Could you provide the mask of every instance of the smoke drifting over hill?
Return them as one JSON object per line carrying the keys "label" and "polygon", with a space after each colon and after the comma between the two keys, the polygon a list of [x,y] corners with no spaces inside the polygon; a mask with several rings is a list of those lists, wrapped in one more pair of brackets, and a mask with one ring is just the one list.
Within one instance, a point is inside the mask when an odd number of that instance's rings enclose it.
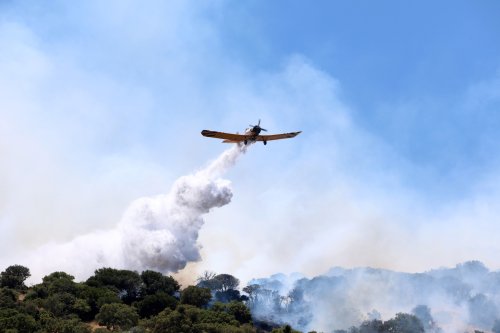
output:
{"label": "smoke drifting over hill", "polygon": [[203,216],[213,208],[224,206],[231,202],[232,194],[229,181],[220,178],[224,172],[234,164],[239,156],[246,151],[246,147],[235,146],[222,153],[219,157],[205,168],[193,174],[179,178],[168,193],[155,196],[137,199],[129,206],[120,222],[112,230],[98,231],[78,237],[69,242],[61,244],[47,244],[18,262],[25,262],[32,271],[33,279],[39,279],[45,274],[55,271],[64,271],[74,275],[78,278],[86,278],[97,268],[106,266],[136,270],[150,269],[172,273],[184,268],[188,262],[200,260],[200,246],[197,242],[199,231],[204,222]]}
{"label": "smoke drifting over hill", "polygon": [[464,332],[476,329],[491,331],[495,321],[500,318],[500,272],[490,272],[481,262],[473,261],[461,264],[451,269],[437,269],[422,273],[411,274],[371,268],[360,268],[352,269],[334,268],[325,274],[309,279],[296,275],[289,276],[278,274],[270,277],[251,281],[250,305],[255,318],[277,322],[286,322],[304,331],[313,330],[331,332],[336,329],[344,329],[359,325],[362,321],[376,319],[389,320],[398,312],[413,313],[422,319],[426,332]]}

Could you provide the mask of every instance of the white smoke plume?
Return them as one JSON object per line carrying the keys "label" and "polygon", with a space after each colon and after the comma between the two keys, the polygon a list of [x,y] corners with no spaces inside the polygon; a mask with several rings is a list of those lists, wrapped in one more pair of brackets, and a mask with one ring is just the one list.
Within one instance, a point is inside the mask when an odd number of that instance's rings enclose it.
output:
{"label": "white smoke plume", "polygon": [[367,268],[346,269],[339,267],[332,268],[325,274],[308,279],[296,274],[289,276],[278,274],[265,278],[252,280],[249,284],[254,285],[249,304],[255,319],[277,323],[291,323],[294,327],[307,332],[311,330],[327,332],[358,326],[365,320],[379,319],[386,320],[394,317],[397,312],[416,313],[415,309],[429,308],[429,320],[422,322],[427,333],[449,333],[483,331],[490,331],[500,317],[500,271],[491,271],[479,261],[469,261],[452,268],[441,268],[421,273],[404,273],[381,269]]}
{"label": "white smoke plume", "polygon": [[229,180],[221,179],[222,174],[235,164],[238,157],[245,152],[247,147],[237,145],[225,151],[215,160],[205,168],[193,174],[181,177],[176,181],[168,193],[155,196],[137,199],[127,208],[121,221],[111,230],[96,231],[76,238],[66,243],[59,244],[49,243],[15,263],[23,262],[31,269],[32,275],[31,281],[35,282],[46,274],[56,271],[65,271],[80,279],[90,276],[96,268],[107,266],[115,268],[138,270],[152,269],[166,273],[174,273],[185,267],[188,262],[200,260],[200,246],[197,242],[199,232],[204,223],[203,216],[213,208],[226,205],[231,201],[232,193]]}

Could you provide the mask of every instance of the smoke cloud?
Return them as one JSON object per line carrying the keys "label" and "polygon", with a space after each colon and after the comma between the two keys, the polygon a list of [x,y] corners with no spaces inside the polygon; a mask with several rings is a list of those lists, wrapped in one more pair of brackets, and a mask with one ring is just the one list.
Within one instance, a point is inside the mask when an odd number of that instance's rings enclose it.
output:
{"label": "smoke cloud", "polygon": [[451,268],[441,268],[421,273],[404,273],[381,269],[367,268],[346,269],[338,267],[332,268],[325,274],[308,279],[297,274],[293,275],[276,274],[270,277],[250,281],[251,288],[247,288],[250,298],[249,304],[255,318],[276,323],[288,323],[304,331],[312,330],[330,332],[360,325],[365,320],[379,319],[386,320],[392,318],[399,312],[414,314],[421,319],[427,332],[448,332],[452,333],[478,330],[489,331],[500,317],[500,271],[491,271],[479,261],[470,261]]}
{"label": "smoke cloud", "polygon": [[200,229],[204,223],[203,216],[212,209],[226,205],[231,201],[232,193],[229,181],[221,178],[224,172],[234,165],[238,157],[245,152],[247,147],[236,145],[222,153],[219,157],[203,169],[193,174],[181,177],[176,181],[168,193],[155,196],[137,199],[127,208],[120,222],[113,229],[98,231],[77,237],[69,242],[60,244],[54,243],[46,244],[16,263],[23,262],[32,270],[32,280],[40,279],[43,275],[55,271],[65,271],[81,279],[88,277],[97,268],[105,266],[136,270],[150,269],[159,271],[173,273],[185,267],[187,263],[200,260],[200,246],[197,242]]}

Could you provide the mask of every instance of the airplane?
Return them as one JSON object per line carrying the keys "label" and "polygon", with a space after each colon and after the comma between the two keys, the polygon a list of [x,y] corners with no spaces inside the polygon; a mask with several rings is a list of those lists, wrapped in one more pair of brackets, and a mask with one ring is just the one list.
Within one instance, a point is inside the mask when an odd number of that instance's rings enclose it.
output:
{"label": "airplane", "polygon": [[220,132],[208,130],[204,130],[200,133],[206,137],[210,137],[214,138],[223,139],[222,143],[236,143],[240,144],[243,143],[246,145],[250,143],[258,141],[262,141],[265,146],[267,141],[283,139],[292,138],[296,136],[301,133],[301,131],[295,132],[286,133],[269,135],[260,135],[260,132],[263,131],[267,132],[267,130],[259,126],[261,121],[260,118],[257,125],[249,125],[250,127],[246,129],[244,134],[236,134]]}

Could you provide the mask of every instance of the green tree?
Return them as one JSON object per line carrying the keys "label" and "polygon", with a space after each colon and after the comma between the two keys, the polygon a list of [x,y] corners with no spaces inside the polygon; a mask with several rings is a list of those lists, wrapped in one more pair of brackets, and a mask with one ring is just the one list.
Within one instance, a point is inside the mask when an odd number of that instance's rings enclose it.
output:
{"label": "green tree", "polygon": [[76,314],[80,319],[85,320],[90,320],[94,317],[91,317],[92,313],[92,308],[85,299],[78,298],[74,301],[73,305],[72,312]]}
{"label": "green tree", "polygon": [[4,287],[5,288],[0,288],[0,308],[12,308],[16,307],[17,303],[16,304],[17,299],[17,295],[15,291],[11,289]]}
{"label": "green tree", "polygon": [[118,303],[122,303],[122,300],[118,296],[116,289],[112,290],[107,287],[95,287],[89,286],[85,284],[81,284],[79,287],[78,297],[84,300],[90,306],[91,310],[90,312],[80,317],[84,320],[89,320],[93,319],[98,312],[101,307],[105,304]]}
{"label": "green tree", "polygon": [[54,272],[42,278],[42,283],[46,288],[48,295],[51,295],[57,293],[68,293],[74,295],[77,293],[77,285],[74,281],[74,276],[68,274],[64,272]]}
{"label": "green tree", "polygon": [[0,332],[5,332],[9,330],[13,330],[18,333],[31,333],[37,330],[38,326],[34,318],[26,314],[14,309],[0,309]]}
{"label": "green tree", "polygon": [[26,300],[31,300],[42,299],[48,297],[49,293],[48,290],[47,285],[46,285],[42,283],[40,284],[34,285],[34,286],[30,288],[26,294],[25,299]]}
{"label": "green tree", "polygon": [[87,285],[95,287],[99,287],[108,286],[116,288],[119,296],[123,301],[124,303],[129,304],[139,299],[139,295],[142,285],[142,280],[139,274],[136,272],[128,270],[119,270],[111,268],[102,268],[97,270],[96,269],[94,276],[90,277],[86,282]]}
{"label": "green tree", "polygon": [[244,304],[240,302],[234,301],[229,303],[228,303],[226,307],[227,308],[227,312],[233,316],[238,322],[242,324],[246,323],[250,323],[252,319],[250,311],[245,304]]}
{"label": "green tree", "polygon": [[194,327],[193,323],[190,318],[186,315],[184,306],[179,308],[180,311],[176,310],[174,311],[167,309],[163,311],[155,318],[154,325],[153,333],[191,333],[199,333],[198,329]]}
{"label": "green tree", "polygon": [[138,324],[139,316],[135,310],[131,307],[124,304],[114,303],[112,304],[106,304],[102,306],[99,312],[96,317],[96,319],[100,325],[105,325],[109,329],[113,330],[117,329],[122,330],[126,330]]}
{"label": "green tree", "polygon": [[[201,333],[248,333],[256,331],[247,325],[242,328],[233,316],[224,311],[214,311],[200,308],[190,305],[180,305],[174,310],[166,309],[153,319],[153,333],[166,332]],[[224,309],[225,305],[219,303]]]}
{"label": "green tree", "polygon": [[153,295],[148,295],[144,297],[144,299],[138,302],[134,303],[134,305],[138,310],[138,312],[141,318],[148,318],[152,316],[156,315],[166,308],[175,309],[177,305],[178,301],[172,296],[162,292],[159,292]]}
{"label": "green tree", "polygon": [[36,302],[28,300],[23,300],[19,305],[19,307],[23,313],[25,313],[37,319],[39,317],[40,307]]}
{"label": "green tree", "polygon": [[198,307],[203,307],[207,306],[211,299],[211,293],[210,289],[193,286],[189,286],[181,292],[181,304],[187,304],[192,305]]}
{"label": "green tree", "polygon": [[159,292],[162,292],[172,296],[180,290],[180,286],[176,280],[170,276],[165,276],[161,273],[149,270],[147,270],[142,272],[140,276],[143,283],[141,290],[141,293],[143,296],[148,295],[153,295]]}
{"label": "green tree", "polygon": [[39,322],[43,332],[66,333],[90,333],[91,331],[90,327],[86,324],[81,321],[77,318],[64,318],[54,317],[51,313],[41,309],[39,316]]}
{"label": "green tree", "polygon": [[29,268],[19,265],[13,265],[6,268],[6,270],[0,273],[0,287],[7,287],[13,289],[22,290],[26,289],[24,282],[27,278],[31,276]]}
{"label": "green tree", "polygon": [[46,299],[42,303],[44,308],[51,312],[55,317],[61,317],[69,314],[73,312],[74,306],[76,300],[75,296],[69,293],[58,293],[51,295]]}

